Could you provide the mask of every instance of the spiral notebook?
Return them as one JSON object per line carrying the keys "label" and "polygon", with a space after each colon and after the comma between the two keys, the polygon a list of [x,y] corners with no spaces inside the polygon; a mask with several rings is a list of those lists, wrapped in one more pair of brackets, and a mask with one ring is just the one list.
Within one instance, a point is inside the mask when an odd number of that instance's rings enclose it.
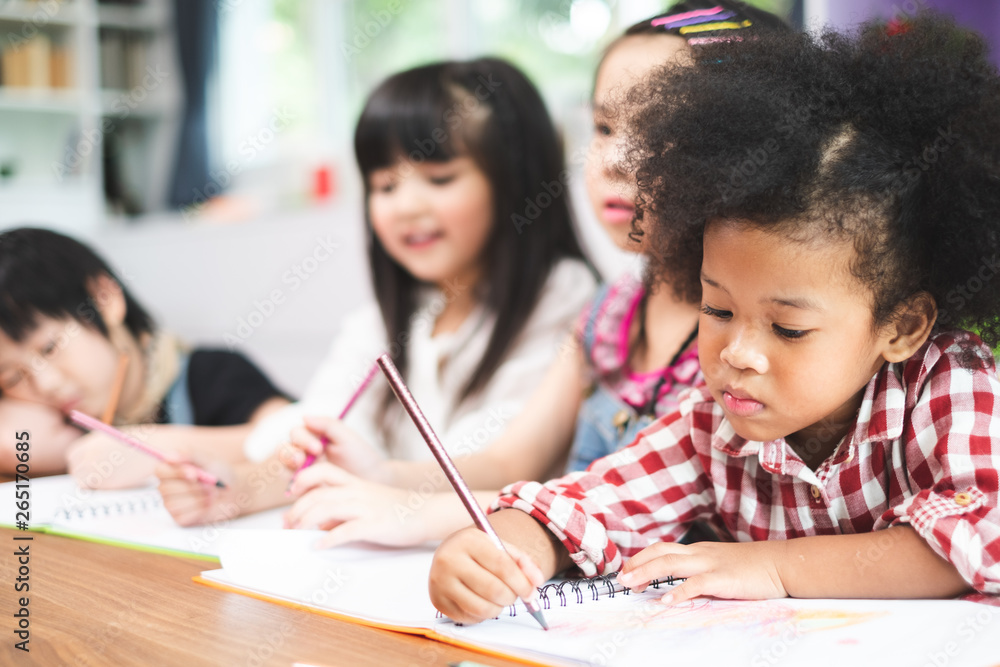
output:
{"label": "spiral notebook", "polygon": [[[176,524],[163,505],[161,497],[155,486],[125,490],[93,490],[80,488],[68,474],[30,480],[28,484],[27,529],[75,538],[173,555],[179,555],[217,561],[220,534],[230,528],[257,529],[261,528],[274,529],[281,527],[281,509],[198,527],[184,528]],[[4,504],[4,513],[0,519],[0,526],[15,528],[26,516],[15,506],[17,482],[0,484],[0,499]]]}
{"label": "spiral notebook", "polygon": [[671,607],[658,602],[669,586],[627,593],[611,577],[553,582],[541,589],[541,602],[551,630],[544,632],[518,602],[495,619],[464,627],[439,616],[428,598],[427,585],[432,549],[396,549],[368,546],[315,551],[310,547],[320,534],[313,531],[235,531],[228,531],[220,546],[222,569],[203,572],[196,582],[364,625],[423,636],[505,658],[538,665],[634,665],[639,664],[712,665],[774,665],[925,664],[936,654],[951,649],[947,665],[988,666],[1000,655],[1000,608],[960,601],[810,600],[734,601],[702,600]]}

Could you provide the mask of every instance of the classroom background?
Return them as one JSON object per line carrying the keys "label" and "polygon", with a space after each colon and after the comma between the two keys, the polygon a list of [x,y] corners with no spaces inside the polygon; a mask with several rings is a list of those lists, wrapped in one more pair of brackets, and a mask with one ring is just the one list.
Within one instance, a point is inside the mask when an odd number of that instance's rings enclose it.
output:
{"label": "classroom background", "polygon": [[[192,343],[233,348],[253,357],[287,392],[300,393],[337,329],[341,316],[370,297],[362,228],[362,189],[354,164],[351,138],[364,96],[383,78],[398,70],[439,59],[499,55],[521,67],[538,85],[566,139],[571,195],[587,249],[601,272],[609,277],[627,269],[632,259],[612,247],[589,214],[579,177],[590,129],[588,102],[593,72],[603,47],[625,27],[672,4],[661,0],[0,0],[0,229],[27,224],[56,228],[92,243],[165,327]],[[874,16],[903,18],[925,6],[948,12],[961,24],[979,30],[994,47],[991,58],[1000,65],[1000,3],[992,0],[758,0],[751,2],[810,30],[828,24],[842,29]]]}

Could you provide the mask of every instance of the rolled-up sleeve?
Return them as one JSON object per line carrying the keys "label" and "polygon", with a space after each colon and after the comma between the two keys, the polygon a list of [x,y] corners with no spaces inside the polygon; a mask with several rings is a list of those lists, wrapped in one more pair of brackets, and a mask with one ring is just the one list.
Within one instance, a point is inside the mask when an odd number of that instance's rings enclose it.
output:
{"label": "rolled-up sleeve", "polygon": [[515,508],[528,513],[545,526],[560,540],[584,575],[608,574],[621,568],[625,559],[657,541],[678,541],[693,521],[714,510],[714,492],[691,437],[689,415],[682,411],[665,417],[644,430],[630,446],[596,461],[585,471],[572,473],[547,483],[519,482],[504,489],[491,509]]}
{"label": "rolled-up sleeve", "polygon": [[908,523],[923,537],[934,551],[951,563],[965,580],[977,591],[994,595],[1000,594],[1000,510],[998,506],[998,476],[1000,472],[1000,385],[992,368],[971,370],[954,366],[946,371],[932,373],[910,414],[906,447],[906,470],[912,494],[890,509],[884,517],[889,524]]}

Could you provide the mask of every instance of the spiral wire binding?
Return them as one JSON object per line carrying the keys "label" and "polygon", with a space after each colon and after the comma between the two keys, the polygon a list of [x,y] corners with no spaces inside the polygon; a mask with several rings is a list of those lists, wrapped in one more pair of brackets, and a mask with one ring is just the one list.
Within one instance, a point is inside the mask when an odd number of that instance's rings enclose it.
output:
{"label": "spiral wire binding", "polygon": [[[543,610],[551,609],[552,596],[556,598],[560,607],[566,607],[569,603],[566,587],[570,587],[568,593],[574,597],[577,604],[584,604],[584,587],[590,592],[592,601],[600,600],[602,590],[606,589],[607,598],[612,598],[619,592],[625,595],[631,594],[631,589],[627,587],[616,588],[615,579],[619,572],[614,572],[606,575],[600,575],[590,578],[567,579],[545,585],[537,589],[539,596],[539,602]],[[654,589],[659,589],[661,585],[672,585],[684,579],[671,576],[661,579],[655,579],[650,582],[649,586]],[[517,613],[516,605],[508,605],[507,610],[508,617],[516,617]],[[444,618],[443,614],[437,610],[435,618]]]}
{"label": "spiral wire binding", "polygon": [[151,494],[136,500],[130,499],[125,501],[109,503],[98,505],[84,505],[76,507],[65,507],[56,512],[54,521],[70,521],[82,519],[111,517],[144,512],[162,507],[162,498],[158,495]]}

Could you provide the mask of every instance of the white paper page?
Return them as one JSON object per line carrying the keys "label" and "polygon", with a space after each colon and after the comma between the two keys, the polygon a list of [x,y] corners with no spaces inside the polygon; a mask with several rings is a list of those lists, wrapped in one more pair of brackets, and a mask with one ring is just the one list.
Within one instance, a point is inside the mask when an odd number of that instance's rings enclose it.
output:
{"label": "white paper page", "polygon": [[994,666],[1000,658],[1000,608],[960,601],[813,600],[734,601],[698,600],[671,608],[658,602],[667,586],[641,594],[617,592],[610,598],[603,582],[596,602],[584,584],[581,604],[568,586],[564,607],[554,594],[544,615],[551,628],[545,633],[519,604],[513,618],[508,613],[474,626],[459,626],[446,619],[438,619],[427,593],[427,579],[432,555],[429,551],[370,548],[340,548],[318,552],[310,547],[321,533],[312,531],[254,532],[231,531],[222,547],[222,570],[205,573],[206,577],[282,598],[386,624],[408,627],[432,627],[436,633],[506,654],[563,664],[632,665],[643,664],[750,665],[754,667],[806,664],[840,666],[856,664]]}
{"label": "white paper page", "polygon": [[[89,510],[109,508],[129,503],[138,504],[159,504],[159,494],[154,487],[124,490],[96,490],[79,488],[70,475],[57,475],[30,480],[27,485],[29,508],[29,526],[33,528],[49,524],[58,516],[63,519],[70,515]],[[15,502],[18,482],[0,483],[0,501],[4,502],[0,524],[10,527],[15,526],[17,519]]]}
{"label": "white paper page", "polygon": [[395,549],[375,545],[317,550],[312,546],[324,532],[296,530],[256,531],[230,530],[222,537],[220,555],[223,569],[202,573],[205,578],[263,593],[286,600],[330,610],[374,622],[403,627],[431,627],[437,614],[427,594],[427,581],[433,550],[429,548]]}
{"label": "white paper page", "polygon": [[[100,490],[80,489],[69,475],[33,479],[30,484],[30,527],[44,528],[49,532],[75,537],[105,540],[138,546],[173,550],[209,556],[218,556],[221,536],[230,528],[255,529],[274,529],[281,526],[282,508],[234,519],[217,521],[207,525],[185,528],[178,526],[162,504],[162,500],[155,486],[126,490]],[[0,500],[7,498],[2,524],[13,527],[16,521],[14,501],[16,482],[0,484]]]}
{"label": "white paper page", "polygon": [[612,665],[667,664],[709,666],[750,665],[754,667],[800,665],[840,667],[867,664],[903,665],[992,666],[1000,661],[1000,608],[960,601],[813,600],[731,601],[701,599],[673,607],[658,602],[664,590],[622,595],[544,611],[551,630],[542,633],[533,619],[522,608],[514,619],[505,617],[473,626],[459,626],[444,619],[435,624],[435,632],[478,645],[537,659],[570,658],[583,664]]}

